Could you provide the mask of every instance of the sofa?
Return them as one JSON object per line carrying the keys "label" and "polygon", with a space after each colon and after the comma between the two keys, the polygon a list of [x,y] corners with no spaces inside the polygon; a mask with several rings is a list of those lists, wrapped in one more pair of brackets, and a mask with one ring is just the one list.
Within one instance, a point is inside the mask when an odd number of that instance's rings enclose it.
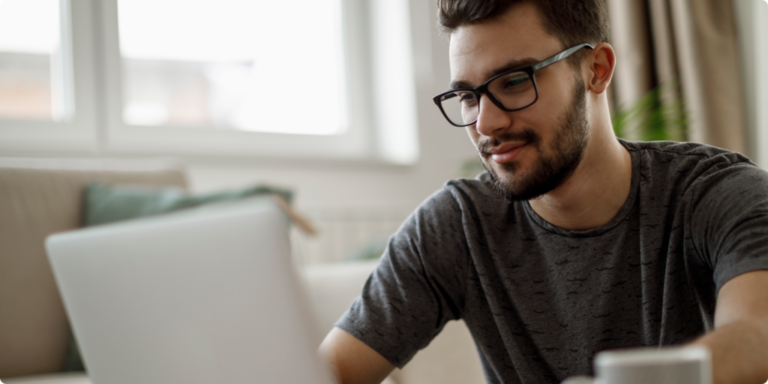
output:
{"label": "sofa", "polygon": [[[16,159],[0,158],[0,380],[7,384],[89,384],[88,375],[82,372],[62,372],[70,343],[71,330],[44,251],[43,241],[50,234],[80,227],[82,207],[82,192],[86,183],[92,182],[188,188],[184,167],[174,160]],[[450,322],[437,338],[402,370],[395,370],[385,382],[393,384],[468,384],[485,382],[472,338],[463,322]],[[315,318],[316,333],[324,336],[358,294],[377,261],[300,265],[298,273],[306,287]]]}

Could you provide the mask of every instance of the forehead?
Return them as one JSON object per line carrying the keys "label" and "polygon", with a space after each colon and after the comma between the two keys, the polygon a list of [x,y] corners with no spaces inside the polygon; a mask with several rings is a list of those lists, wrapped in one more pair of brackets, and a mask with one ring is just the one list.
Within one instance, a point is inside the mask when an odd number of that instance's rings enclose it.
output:
{"label": "forehead", "polygon": [[554,36],[545,31],[537,8],[532,3],[523,3],[513,7],[502,16],[493,20],[459,27],[450,35],[449,55],[452,83],[458,82],[479,85],[490,77],[497,70],[518,61],[525,65],[531,64],[530,60],[540,61],[562,50],[560,41]]}

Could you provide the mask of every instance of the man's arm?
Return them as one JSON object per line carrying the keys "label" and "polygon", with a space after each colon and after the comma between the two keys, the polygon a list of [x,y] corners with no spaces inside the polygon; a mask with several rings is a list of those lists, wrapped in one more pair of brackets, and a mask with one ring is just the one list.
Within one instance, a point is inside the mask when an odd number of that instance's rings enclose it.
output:
{"label": "man's arm", "polygon": [[768,270],[745,273],[730,280],[722,286],[718,295],[715,313],[715,329],[696,340],[692,344],[706,346],[712,353],[714,384],[764,384],[768,378]]}
{"label": "man's arm", "polygon": [[341,384],[377,384],[382,382],[395,367],[395,366],[380,354],[369,346],[340,328],[335,327],[326,337],[320,346],[319,351],[321,355],[329,364]]}

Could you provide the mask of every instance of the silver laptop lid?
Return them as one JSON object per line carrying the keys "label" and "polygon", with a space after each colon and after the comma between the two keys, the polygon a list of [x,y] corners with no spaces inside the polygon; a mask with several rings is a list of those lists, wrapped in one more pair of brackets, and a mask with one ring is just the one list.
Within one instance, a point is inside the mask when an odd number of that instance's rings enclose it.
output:
{"label": "silver laptop lid", "polygon": [[56,280],[91,379],[95,384],[296,383],[331,383],[330,374],[316,356],[317,336],[313,334],[309,308],[291,265],[287,219],[279,209],[260,198],[173,214],[93,228],[51,236],[46,244]]}

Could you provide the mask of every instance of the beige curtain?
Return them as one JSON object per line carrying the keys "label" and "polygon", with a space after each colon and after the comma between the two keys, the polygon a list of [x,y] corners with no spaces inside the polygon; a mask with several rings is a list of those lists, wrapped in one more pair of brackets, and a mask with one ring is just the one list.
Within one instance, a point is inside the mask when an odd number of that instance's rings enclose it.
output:
{"label": "beige curtain", "polygon": [[686,105],[689,114],[688,139],[743,153],[746,149],[742,87],[740,73],[740,55],[733,8],[730,0],[607,0],[612,30],[612,42],[617,54],[617,67],[613,87],[615,106],[628,106],[654,87],[660,84],[675,84]]}

